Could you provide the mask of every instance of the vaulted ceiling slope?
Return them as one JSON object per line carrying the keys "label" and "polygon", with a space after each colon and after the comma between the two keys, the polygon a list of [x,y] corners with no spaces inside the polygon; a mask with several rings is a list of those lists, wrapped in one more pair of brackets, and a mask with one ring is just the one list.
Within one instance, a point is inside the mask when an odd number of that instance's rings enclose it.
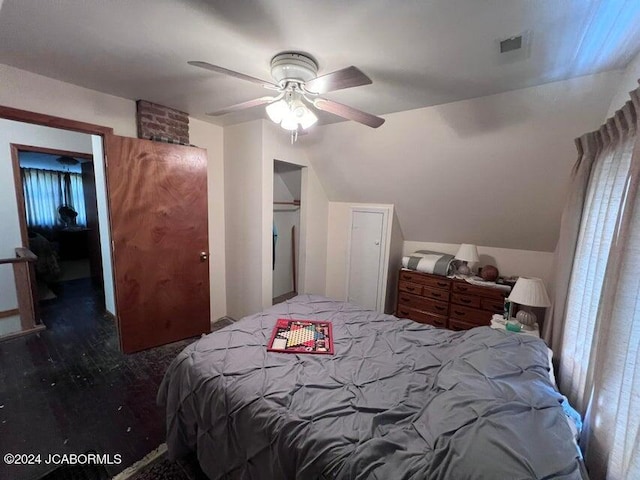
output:
{"label": "vaulted ceiling slope", "polygon": [[[330,98],[379,115],[452,102],[624,67],[640,46],[640,2],[597,0],[446,0],[430,1],[358,0],[250,0],[239,2],[220,0],[125,1],[83,0],[46,1],[36,0],[0,0],[0,62],[64,81],[130,99],[142,98],[183,110],[196,117],[224,125],[264,117],[263,107],[218,118],[205,117],[203,113],[263,95],[261,87],[186,65],[188,60],[203,60],[268,80],[270,57],[282,50],[307,51],[319,61],[321,74],[355,64],[373,79],[373,85],[331,93]],[[515,53],[499,54],[499,40],[522,34],[524,47]],[[321,119],[326,123],[340,120],[328,114]]]}
{"label": "vaulted ceiling slope", "polygon": [[577,159],[573,138],[600,127],[621,77],[620,72],[608,72],[449,104],[387,115],[384,127],[374,131],[352,123],[325,125],[302,140],[307,146],[309,158],[330,199],[334,201],[394,203],[405,240],[444,243],[472,243],[478,245],[549,252],[555,249],[571,169]]}

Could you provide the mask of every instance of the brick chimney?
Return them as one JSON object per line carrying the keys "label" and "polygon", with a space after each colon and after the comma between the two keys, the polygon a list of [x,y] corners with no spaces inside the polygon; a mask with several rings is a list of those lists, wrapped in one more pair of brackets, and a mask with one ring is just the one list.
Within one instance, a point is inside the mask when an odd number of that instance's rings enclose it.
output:
{"label": "brick chimney", "polygon": [[187,113],[144,100],[139,100],[136,102],[137,108],[137,123],[138,137],[142,139],[171,142],[189,145],[189,118]]}

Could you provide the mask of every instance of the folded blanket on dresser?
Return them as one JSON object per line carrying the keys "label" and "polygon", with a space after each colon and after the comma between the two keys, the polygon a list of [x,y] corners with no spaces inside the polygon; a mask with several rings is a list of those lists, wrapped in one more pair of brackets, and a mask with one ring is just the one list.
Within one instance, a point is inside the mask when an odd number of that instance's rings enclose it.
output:
{"label": "folded blanket on dresser", "polygon": [[418,250],[410,255],[402,258],[402,267],[405,268],[431,274],[446,276],[450,274],[451,265],[455,258],[453,255],[437,252],[425,250]]}

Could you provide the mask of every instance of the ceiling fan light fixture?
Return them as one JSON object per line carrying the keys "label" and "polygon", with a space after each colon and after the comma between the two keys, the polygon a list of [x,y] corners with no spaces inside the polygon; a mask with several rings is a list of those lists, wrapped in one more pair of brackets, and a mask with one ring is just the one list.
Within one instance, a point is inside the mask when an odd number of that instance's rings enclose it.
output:
{"label": "ceiling fan light fixture", "polygon": [[274,102],[270,104],[266,107],[266,112],[271,120],[275,123],[280,124],[285,116],[290,112],[289,106],[285,100],[281,99],[281,100]]}
{"label": "ceiling fan light fixture", "polygon": [[314,125],[318,120],[317,116],[309,109],[305,105],[304,110],[304,115],[298,119],[301,127],[305,130]]}
{"label": "ceiling fan light fixture", "polygon": [[275,123],[279,124],[284,129],[292,131],[297,130],[299,126],[306,130],[317,122],[318,118],[300,99],[294,97],[277,101],[270,104],[266,107],[266,111],[270,119]]}
{"label": "ceiling fan light fixture", "polygon": [[292,115],[287,115],[282,121],[280,125],[283,128],[290,131],[297,130],[298,126],[298,120]]}

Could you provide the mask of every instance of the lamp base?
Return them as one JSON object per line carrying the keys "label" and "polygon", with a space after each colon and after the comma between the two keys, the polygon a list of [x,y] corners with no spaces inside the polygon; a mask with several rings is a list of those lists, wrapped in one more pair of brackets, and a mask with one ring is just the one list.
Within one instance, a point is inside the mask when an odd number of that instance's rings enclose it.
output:
{"label": "lamp base", "polygon": [[463,261],[461,265],[459,265],[457,269],[457,273],[464,276],[468,276],[472,273],[466,261]]}
{"label": "lamp base", "polygon": [[525,310],[519,310],[516,315],[517,321],[522,324],[524,329],[529,330],[534,330],[537,323],[537,317],[533,312]]}

